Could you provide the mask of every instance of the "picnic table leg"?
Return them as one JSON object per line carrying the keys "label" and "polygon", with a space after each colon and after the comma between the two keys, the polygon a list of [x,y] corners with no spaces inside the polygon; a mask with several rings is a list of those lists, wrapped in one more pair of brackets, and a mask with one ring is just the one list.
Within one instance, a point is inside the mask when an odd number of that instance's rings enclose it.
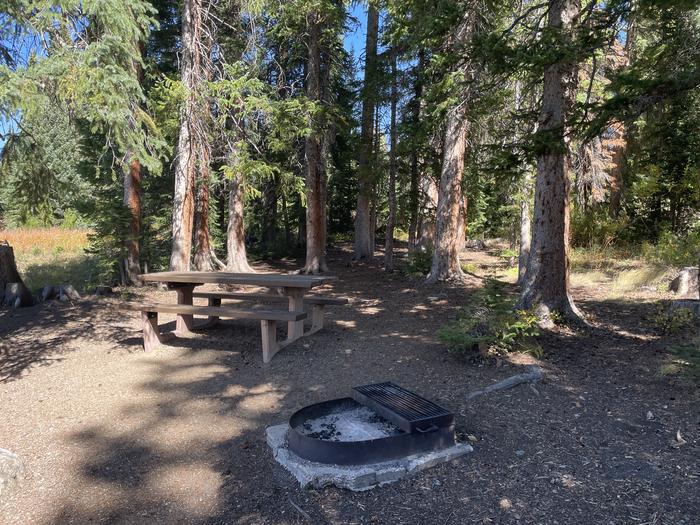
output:
{"label": "picnic table leg", "polygon": [[[289,311],[302,312],[304,311],[303,290],[295,288],[285,288],[285,293],[289,299]],[[304,323],[302,319],[301,321],[288,321],[288,341],[293,341],[303,336],[304,330]]]}
{"label": "picnic table leg", "polygon": [[[177,303],[180,305],[193,305],[193,296],[192,296],[195,286],[191,285],[179,285],[169,284],[168,287],[175,290],[177,293]],[[178,314],[176,322],[176,332],[180,334],[186,334],[192,331],[194,327],[194,320],[192,315],[186,314]]]}

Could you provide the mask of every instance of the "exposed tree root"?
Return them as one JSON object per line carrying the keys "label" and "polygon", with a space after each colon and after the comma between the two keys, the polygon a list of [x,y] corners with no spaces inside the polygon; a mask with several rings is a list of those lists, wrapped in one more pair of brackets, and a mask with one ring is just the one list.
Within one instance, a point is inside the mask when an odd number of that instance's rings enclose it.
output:
{"label": "exposed tree root", "polygon": [[482,395],[496,391],[507,390],[524,383],[534,383],[540,381],[543,376],[543,371],[539,366],[533,365],[527,367],[528,372],[512,376],[504,380],[479,390],[473,391],[466,395],[466,399],[469,400]]}

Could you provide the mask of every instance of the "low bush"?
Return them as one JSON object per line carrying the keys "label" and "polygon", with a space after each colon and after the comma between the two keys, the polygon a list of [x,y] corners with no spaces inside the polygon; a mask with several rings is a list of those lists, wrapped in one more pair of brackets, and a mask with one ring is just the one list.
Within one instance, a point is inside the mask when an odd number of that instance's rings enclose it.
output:
{"label": "low bush", "polygon": [[539,355],[542,351],[534,338],[539,335],[537,316],[533,310],[515,310],[516,296],[507,292],[504,283],[490,278],[483,288],[475,293],[472,304],[464,309],[456,322],[441,328],[438,332],[438,338],[454,352],[478,351],[484,353],[495,353],[515,351],[524,351]]}
{"label": "low bush", "polygon": [[670,335],[686,332],[697,328],[697,318],[694,312],[687,308],[676,308],[670,309],[666,306],[659,307],[652,320],[658,331],[663,334]]}
{"label": "low bush", "polygon": [[650,244],[646,243],[642,245],[642,255],[648,260],[654,263],[675,266],[696,266],[698,263],[698,246],[700,246],[700,222],[698,222],[684,235],[679,236],[669,232],[665,232],[661,234],[656,244]]}
{"label": "low bush", "polygon": [[415,276],[423,276],[428,274],[431,268],[433,255],[432,250],[415,250],[409,254],[405,271],[408,275]]}

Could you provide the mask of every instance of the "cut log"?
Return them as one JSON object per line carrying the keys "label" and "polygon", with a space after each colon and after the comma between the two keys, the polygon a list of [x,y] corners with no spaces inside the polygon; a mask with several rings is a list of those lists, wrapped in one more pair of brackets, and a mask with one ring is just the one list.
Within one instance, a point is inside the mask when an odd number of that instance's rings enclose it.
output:
{"label": "cut log", "polygon": [[527,367],[527,372],[515,375],[497,383],[488,386],[480,390],[473,391],[466,395],[466,399],[468,400],[481,395],[496,391],[509,389],[524,383],[533,383],[542,379],[543,375],[543,370],[538,366],[532,365]]}
{"label": "cut log", "polygon": [[69,300],[76,301],[81,299],[80,295],[75,289],[72,285],[69,284],[61,286],[59,297],[60,296],[65,296]]}
{"label": "cut log", "polygon": [[33,305],[33,298],[30,292],[22,282],[12,282],[5,285],[4,301],[4,305],[16,308],[29,306]]}
{"label": "cut log", "polygon": [[692,294],[697,295],[698,293],[698,281],[699,269],[696,267],[684,267],[675,279],[670,283],[669,287],[670,291],[680,295]]}

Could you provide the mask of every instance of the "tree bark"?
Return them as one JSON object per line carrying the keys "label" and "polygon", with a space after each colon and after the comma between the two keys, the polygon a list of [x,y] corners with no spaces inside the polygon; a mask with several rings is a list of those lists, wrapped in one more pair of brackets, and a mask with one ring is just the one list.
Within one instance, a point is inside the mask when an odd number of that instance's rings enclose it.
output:
{"label": "tree bark", "polygon": [[229,182],[230,187],[229,194],[229,215],[227,231],[227,259],[226,270],[230,272],[243,273],[250,273],[255,271],[248,264],[245,243],[244,210],[244,206],[242,182],[242,175],[238,173]]}
{"label": "tree bark", "polygon": [[[463,242],[464,232],[460,230],[461,221],[460,216],[463,206],[461,185],[464,171],[464,162],[468,127],[467,110],[470,89],[466,87],[461,90],[457,106],[450,109],[447,116],[444,136],[441,172],[436,219],[435,242],[432,265],[427,281],[432,282],[447,280],[461,280],[464,276],[459,260],[459,253]],[[472,10],[468,10],[458,25],[449,45],[453,52],[458,53],[468,44],[473,34],[475,15]],[[466,80],[471,68],[469,60],[464,58],[459,71]]]}
{"label": "tree bark", "polygon": [[[417,141],[414,142],[411,149],[411,173],[409,199],[409,211],[410,215],[408,237],[409,251],[415,250],[418,245],[418,226],[419,222],[420,190],[419,155]],[[415,82],[415,91],[411,109],[414,134],[419,126],[423,84],[422,77],[424,68],[425,54],[422,48],[419,52],[419,56]]]}
{"label": "tree bark", "polygon": [[467,125],[465,110],[455,110],[448,116],[444,138],[445,141],[436,217],[435,239],[432,266],[426,281],[431,282],[447,280],[462,279],[464,275],[459,262],[460,240],[461,234],[460,230],[462,202],[462,190],[461,186],[464,167],[464,154],[466,145]]}
{"label": "tree bark", "polygon": [[195,213],[195,242],[194,269],[201,271],[213,271],[217,269],[212,256],[213,249],[211,243],[209,227],[210,187],[210,178],[209,155],[208,146],[204,145],[199,146],[205,150],[201,154],[201,163],[199,167],[199,180],[197,190],[197,195]]}
{"label": "tree bark", "polygon": [[373,158],[374,132],[374,118],[376,101],[377,53],[377,46],[379,22],[378,8],[371,1],[368,6],[366,42],[365,49],[365,68],[364,85],[362,91],[362,108],[360,145],[358,149],[358,189],[355,227],[354,258],[358,260],[372,258],[374,251],[374,247],[372,243],[371,220],[371,201],[375,178]]}
{"label": "tree bark", "polygon": [[385,269],[392,272],[394,268],[393,260],[394,240],[394,231],[396,219],[396,209],[397,205],[396,200],[397,142],[398,138],[396,118],[398,95],[397,64],[396,50],[392,48],[391,55],[391,82],[390,137],[391,144],[388,189],[388,201],[389,211],[387,220],[385,240]]}
{"label": "tree bark", "polygon": [[127,282],[123,284],[138,286],[142,284],[139,278],[141,273],[140,256],[141,207],[141,183],[142,167],[139,159],[130,159],[128,173],[124,173],[124,180],[123,203],[129,211],[129,219],[128,236],[126,240],[126,248],[127,254],[125,268],[125,275]]}
{"label": "tree bark", "polygon": [[[325,256],[326,234],[326,213],[325,209],[326,191],[326,164],[324,143],[325,135],[323,123],[316,120],[312,124],[312,130],[305,142],[306,189],[306,261],[302,273],[315,274],[327,271]],[[323,103],[321,61],[321,31],[319,14],[315,12],[308,15],[307,20],[308,42],[308,59],[306,85],[307,98],[317,103]]]}
{"label": "tree bark", "polygon": [[187,94],[180,113],[180,125],[175,166],[175,180],[173,206],[172,250],[170,261],[170,269],[176,271],[189,271],[192,248],[192,239],[194,208],[194,193],[197,167],[200,151],[197,144],[204,140],[200,137],[201,131],[197,89],[201,79],[202,71],[201,57],[198,49],[202,39],[203,11],[202,0],[185,0],[182,13],[181,66],[180,64],[182,82]]}
{"label": "tree bark", "polygon": [[[579,320],[583,317],[574,304],[569,293],[569,194],[568,157],[569,145],[566,137],[567,117],[573,105],[578,79],[577,63],[572,59],[547,65],[544,72],[544,85],[538,132],[543,136],[545,145],[538,155],[531,251],[521,296],[518,307],[526,309],[535,308],[543,325],[552,325],[551,313],[556,312],[569,320]],[[564,44],[571,42],[575,17],[580,7],[580,0],[549,0],[548,24],[550,30],[561,32],[561,39]]]}
{"label": "tree bark", "polygon": [[[6,242],[0,241],[0,305],[5,304],[9,306],[32,306],[33,300],[31,294],[25,285],[17,269],[14,252],[11,246]],[[6,293],[11,296],[7,298]]]}
{"label": "tree bark", "polygon": [[530,182],[525,174],[526,179],[524,184],[521,198],[519,206],[520,208],[520,229],[518,267],[518,275],[517,284],[522,285],[525,281],[526,276],[531,244],[531,230],[530,207],[531,193]]}

